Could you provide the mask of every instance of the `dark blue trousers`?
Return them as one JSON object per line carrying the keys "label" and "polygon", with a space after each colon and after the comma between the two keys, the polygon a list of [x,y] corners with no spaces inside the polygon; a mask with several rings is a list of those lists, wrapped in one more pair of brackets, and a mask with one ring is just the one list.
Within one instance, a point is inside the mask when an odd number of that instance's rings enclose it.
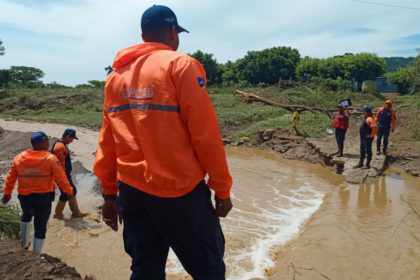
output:
{"label": "dark blue trousers", "polygon": [[386,151],[387,149],[388,144],[388,140],[390,133],[390,126],[381,126],[383,127],[378,127],[377,138],[377,151],[381,151],[380,150],[382,139],[383,137],[383,151]]}
{"label": "dark blue trousers", "polygon": [[45,239],[47,229],[47,225],[51,211],[51,207],[52,203],[53,193],[45,193],[41,194],[18,195],[18,196],[22,210],[21,222],[31,222],[34,217],[34,237],[38,239]]}
{"label": "dark blue trousers", "polygon": [[225,242],[219,219],[215,214],[211,199],[211,192],[203,180],[197,185],[193,191],[183,196],[175,198],[162,198],[150,195],[127,185],[119,181],[119,197],[118,206],[123,218],[124,225],[123,234],[125,251],[132,257],[131,269],[132,273],[130,280],[165,280],[165,269],[169,248],[172,248],[186,271],[196,280],[225,280],[225,265],[223,259]]}
{"label": "dark blue trousers", "polygon": [[335,128],[335,135],[337,143],[339,149],[342,150],[344,149],[344,144],[346,132],[348,130]]}
{"label": "dark blue trousers", "polygon": [[[73,190],[74,197],[77,193],[77,189],[72,179],[72,178],[71,174],[66,172],[66,176]],[[66,193],[61,190],[61,188],[59,188],[60,192],[59,201],[65,202],[68,201],[68,197]]]}
{"label": "dark blue trousers", "polygon": [[360,161],[363,162],[366,157],[367,159],[367,161],[370,162],[372,158],[372,148],[373,138],[369,138],[364,136],[360,136]]}

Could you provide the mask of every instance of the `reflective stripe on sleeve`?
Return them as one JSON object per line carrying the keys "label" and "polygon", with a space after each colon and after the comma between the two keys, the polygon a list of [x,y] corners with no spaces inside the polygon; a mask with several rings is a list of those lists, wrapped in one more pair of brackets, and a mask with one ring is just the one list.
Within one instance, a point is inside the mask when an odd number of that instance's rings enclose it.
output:
{"label": "reflective stripe on sleeve", "polygon": [[23,178],[46,178],[51,177],[51,174],[47,175],[43,175],[31,174],[22,174],[18,175],[18,177]]}

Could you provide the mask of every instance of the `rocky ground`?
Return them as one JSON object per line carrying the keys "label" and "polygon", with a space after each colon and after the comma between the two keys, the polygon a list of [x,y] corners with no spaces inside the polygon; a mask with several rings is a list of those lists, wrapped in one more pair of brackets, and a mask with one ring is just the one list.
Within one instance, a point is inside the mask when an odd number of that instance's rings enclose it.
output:
{"label": "rocky ground", "polygon": [[[260,132],[255,139],[244,138],[237,142],[232,143],[227,139],[224,140],[228,145],[241,146],[250,146],[268,149],[281,153],[283,157],[290,159],[305,161],[322,165],[339,173],[343,172],[344,164],[349,171],[352,166],[356,164],[359,156],[359,147],[360,143],[358,129],[362,120],[361,116],[353,116],[351,119],[351,124],[346,136],[344,158],[339,158],[335,157],[337,146],[334,135],[325,138],[317,139],[306,139],[301,136],[292,136],[282,129],[270,129]],[[420,143],[409,130],[406,120],[419,112],[412,112],[412,109],[403,108],[397,112],[398,121],[396,131],[391,134],[387,158],[376,156],[376,137],[373,146],[374,157],[373,162],[374,168],[370,170],[370,176],[375,176],[380,174],[386,166],[391,166],[394,168],[403,170],[414,176],[420,176]],[[354,183],[360,183],[353,178],[348,181]],[[361,174],[357,174],[351,177],[356,177]]]}

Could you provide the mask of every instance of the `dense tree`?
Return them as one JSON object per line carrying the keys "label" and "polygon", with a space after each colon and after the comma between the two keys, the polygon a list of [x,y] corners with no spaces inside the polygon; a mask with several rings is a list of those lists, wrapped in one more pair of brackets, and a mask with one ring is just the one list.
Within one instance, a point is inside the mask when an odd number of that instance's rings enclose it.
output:
{"label": "dense tree", "polygon": [[404,93],[418,91],[420,90],[420,55],[418,55],[414,61],[406,67],[401,68],[396,71],[386,74],[390,82],[398,85],[400,92]]}
{"label": "dense tree", "polygon": [[37,86],[42,84],[43,83],[39,80],[44,77],[44,72],[41,70],[37,68],[24,66],[11,66],[9,70],[10,80],[15,83],[22,85],[29,86]]}
{"label": "dense tree", "polygon": [[384,57],[385,60],[387,64],[387,68],[386,70],[387,72],[391,72],[395,71],[399,69],[407,66],[415,60],[415,57]]}
{"label": "dense tree", "polygon": [[237,75],[236,68],[236,63],[229,61],[227,63],[220,65],[221,73],[221,78],[224,85],[228,85],[235,84],[239,82]]}
{"label": "dense tree", "polygon": [[360,84],[366,80],[372,80],[379,76],[383,75],[386,67],[386,63],[384,59],[372,54],[365,53],[355,54],[348,53],[344,55],[332,57],[324,59],[312,58],[306,57],[300,61],[296,69],[296,75],[299,80],[304,81],[314,81],[318,82],[324,79],[328,79],[333,83],[337,82],[340,84],[344,85],[349,81],[356,81]]}
{"label": "dense tree", "polygon": [[4,48],[3,43],[0,38],[0,56],[4,55],[5,53],[5,46]]}
{"label": "dense tree", "polygon": [[343,58],[343,65],[345,78],[350,80],[354,80],[360,83],[366,80],[373,80],[378,77],[384,74],[386,69],[386,64],[385,59],[379,57],[373,54],[365,53],[360,53],[358,54],[354,54],[348,55]]}
{"label": "dense tree", "polygon": [[10,82],[10,75],[9,70],[5,69],[0,69],[0,86],[5,85],[9,82]]}
{"label": "dense tree", "polygon": [[215,58],[213,58],[213,54],[205,53],[199,50],[198,50],[194,53],[189,55],[193,57],[199,61],[203,66],[206,72],[207,77],[207,81],[209,85],[219,83],[221,83],[221,71],[220,67]]}
{"label": "dense tree", "polygon": [[296,68],[296,78],[301,81],[310,81],[315,77],[319,77],[320,73],[321,59],[315,58],[306,57],[300,61]]}
{"label": "dense tree", "polygon": [[276,84],[281,79],[289,79],[294,78],[296,67],[300,59],[300,55],[298,50],[287,47],[275,47],[259,51],[250,51],[241,59],[236,62],[237,79],[246,81],[252,84],[264,83],[271,84]]}

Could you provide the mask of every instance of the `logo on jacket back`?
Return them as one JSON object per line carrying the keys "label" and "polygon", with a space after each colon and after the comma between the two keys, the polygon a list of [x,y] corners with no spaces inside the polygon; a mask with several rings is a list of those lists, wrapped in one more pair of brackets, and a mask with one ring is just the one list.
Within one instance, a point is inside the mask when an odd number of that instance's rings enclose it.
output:
{"label": "logo on jacket back", "polygon": [[205,83],[203,78],[202,77],[198,77],[197,80],[200,87],[201,88],[205,88]]}
{"label": "logo on jacket back", "polygon": [[132,86],[131,87],[125,88],[122,89],[122,93],[125,99],[130,100],[142,100],[153,99],[154,95],[154,89],[152,86],[146,87],[140,87],[136,88]]}

